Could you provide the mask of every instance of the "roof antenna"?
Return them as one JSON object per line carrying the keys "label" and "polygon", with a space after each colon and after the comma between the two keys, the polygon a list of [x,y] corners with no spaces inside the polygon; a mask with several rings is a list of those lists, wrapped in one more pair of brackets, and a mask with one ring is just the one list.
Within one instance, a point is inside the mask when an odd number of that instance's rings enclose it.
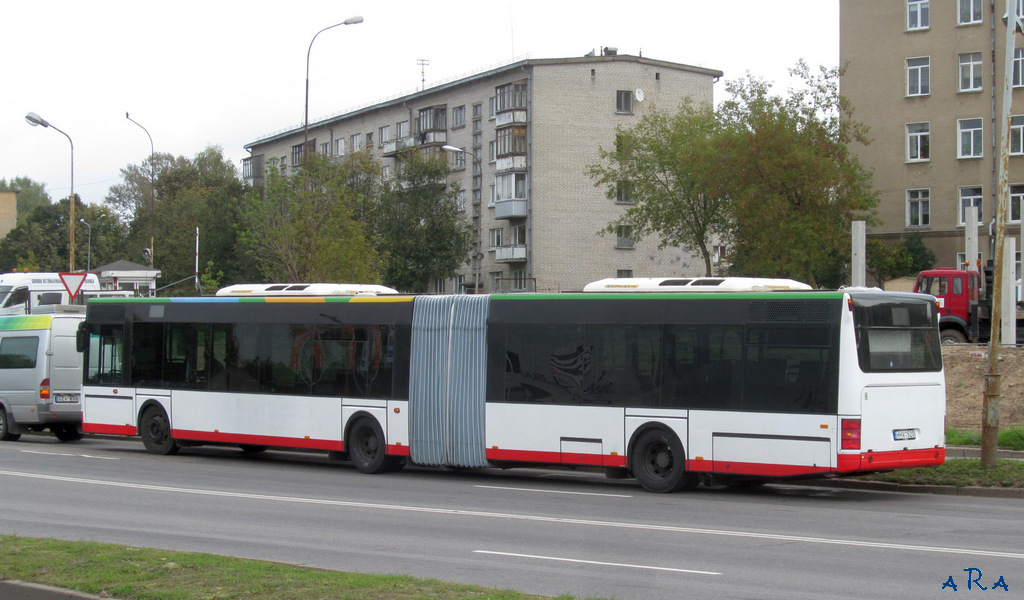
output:
{"label": "roof antenna", "polygon": [[417,63],[421,68],[421,76],[422,88],[420,88],[425,90],[425,66],[429,65],[429,59],[417,59]]}

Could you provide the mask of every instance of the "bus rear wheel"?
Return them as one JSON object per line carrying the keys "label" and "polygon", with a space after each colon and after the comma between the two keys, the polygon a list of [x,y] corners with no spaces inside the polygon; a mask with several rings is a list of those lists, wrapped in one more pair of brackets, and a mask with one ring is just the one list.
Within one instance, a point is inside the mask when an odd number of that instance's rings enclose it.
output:
{"label": "bus rear wheel", "polygon": [[666,493],[695,488],[699,482],[699,476],[686,470],[685,459],[685,452],[681,443],[674,434],[659,428],[645,431],[637,439],[633,447],[631,465],[634,476],[645,490],[658,493]]}
{"label": "bus rear wheel", "polygon": [[171,435],[170,421],[161,407],[153,406],[145,410],[140,421],[140,433],[146,450],[151,454],[164,455],[170,455],[175,453],[181,448]]}
{"label": "bus rear wheel", "polygon": [[348,457],[359,471],[368,474],[376,474],[386,472],[392,468],[393,460],[386,455],[385,439],[382,430],[376,421],[370,418],[360,418],[351,426],[346,443]]}
{"label": "bus rear wheel", "polygon": [[0,407],[0,441],[17,441],[22,435],[12,433],[11,430],[9,418],[4,408]]}

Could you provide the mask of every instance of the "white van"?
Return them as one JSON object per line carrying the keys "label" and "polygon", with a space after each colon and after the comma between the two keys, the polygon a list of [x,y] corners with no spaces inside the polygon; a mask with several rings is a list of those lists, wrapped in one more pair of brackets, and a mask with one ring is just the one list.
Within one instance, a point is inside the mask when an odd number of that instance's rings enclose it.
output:
{"label": "white van", "polygon": [[[33,314],[46,311],[49,305],[72,305],[69,293],[60,278],[60,273],[45,273],[13,272],[0,274],[0,315],[17,314]],[[83,282],[75,302],[83,305],[86,298],[101,294],[98,276],[89,272]],[[119,292],[119,296],[125,295]]]}
{"label": "white van", "polygon": [[76,334],[85,317],[84,306],[58,306],[51,307],[51,313],[17,316],[0,316],[0,440],[9,441],[17,440],[25,430],[38,431],[48,428],[61,441],[80,440],[82,365],[82,355],[76,350]]}

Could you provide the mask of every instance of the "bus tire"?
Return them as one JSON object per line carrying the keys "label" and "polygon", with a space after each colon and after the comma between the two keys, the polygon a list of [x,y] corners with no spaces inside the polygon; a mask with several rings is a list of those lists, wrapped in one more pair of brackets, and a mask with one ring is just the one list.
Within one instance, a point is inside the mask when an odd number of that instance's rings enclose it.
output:
{"label": "bus tire", "polygon": [[632,471],[640,486],[649,492],[666,493],[695,488],[699,482],[698,476],[686,470],[685,452],[681,443],[674,434],[660,428],[654,428],[643,432],[634,443],[631,462]]}
{"label": "bus tire", "polygon": [[264,445],[240,444],[239,447],[243,453],[249,455],[261,453],[267,450],[268,447]]}
{"label": "bus tire", "polygon": [[173,455],[181,448],[171,435],[171,430],[169,420],[163,409],[158,406],[151,406],[142,413],[139,430],[145,447],[149,453],[159,455]]}
{"label": "bus tire", "polygon": [[84,436],[75,425],[66,424],[64,425],[53,425],[50,429],[54,436],[59,440],[63,442],[69,442],[81,440]]}
{"label": "bus tire", "polygon": [[0,406],[0,441],[17,441],[22,436],[19,434],[11,433],[11,428],[9,418],[4,408]]}
{"label": "bus tire", "polygon": [[386,454],[385,438],[379,424],[373,418],[360,418],[350,427],[345,447],[349,458],[357,469],[361,472],[369,474],[379,474],[390,470],[393,461]]}

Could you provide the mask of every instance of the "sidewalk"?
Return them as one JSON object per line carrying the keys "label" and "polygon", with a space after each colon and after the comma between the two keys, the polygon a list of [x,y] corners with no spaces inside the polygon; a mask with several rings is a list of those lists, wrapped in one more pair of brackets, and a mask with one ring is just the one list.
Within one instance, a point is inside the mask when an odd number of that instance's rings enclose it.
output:
{"label": "sidewalk", "polygon": [[13,580],[0,581],[0,599],[5,600],[103,600],[104,597],[85,594],[65,589]]}

